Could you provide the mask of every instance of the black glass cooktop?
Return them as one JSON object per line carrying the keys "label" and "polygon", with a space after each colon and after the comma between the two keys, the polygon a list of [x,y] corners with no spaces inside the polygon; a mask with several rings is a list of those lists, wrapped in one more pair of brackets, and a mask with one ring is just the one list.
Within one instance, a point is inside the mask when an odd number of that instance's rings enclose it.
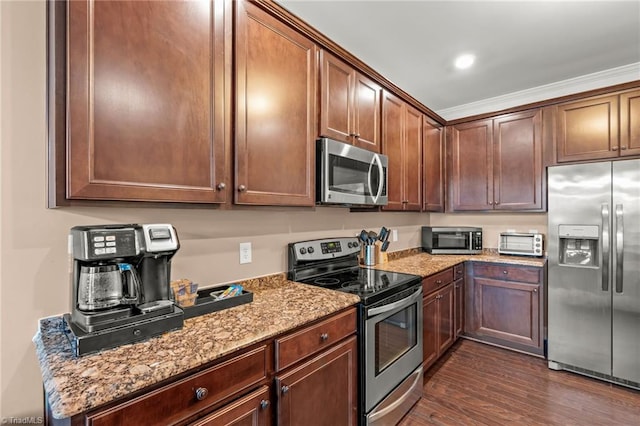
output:
{"label": "black glass cooktop", "polygon": [[324,287],[329,289],[351,293],[359,296],[364,305],[368,305],[421,282],[421,277],[416,275],[378,270],[366,268],[356,267],[349,269],[303,280],[300,282]]}

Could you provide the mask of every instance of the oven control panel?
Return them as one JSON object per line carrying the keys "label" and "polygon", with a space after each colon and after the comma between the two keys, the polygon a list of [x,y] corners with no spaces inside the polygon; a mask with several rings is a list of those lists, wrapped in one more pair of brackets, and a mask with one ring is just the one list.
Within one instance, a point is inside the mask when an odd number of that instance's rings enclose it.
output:
{"label": "oven control panel", "polygon": [[295,257],[296,261],[315,261],[349,256],[360,251],[360,244],[357,238],[344,237],[337,238],[313,240],[294,243],[289,244],[289,253]]}

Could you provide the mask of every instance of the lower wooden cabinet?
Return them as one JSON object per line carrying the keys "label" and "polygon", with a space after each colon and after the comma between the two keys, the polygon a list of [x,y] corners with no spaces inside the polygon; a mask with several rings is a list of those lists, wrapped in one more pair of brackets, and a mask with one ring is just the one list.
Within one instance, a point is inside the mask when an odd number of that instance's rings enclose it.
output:
{"label": "lower wooden cabinet", "polygon": [[467,304],[465,334],[470,337],[490,343],[538,355],[544,355],[544,268],[527,266],[495,264],[483,264],[473,262],[468,267],[466,286],[466,300]]}
{"label": "lower wooden cabinet", "polygon": [[306,326],[255,344],[230,358],[177,380],[130,398],[117,401],[67,419],[54,419],[47,411],[46,424],[71,426],[186,425],[196,426],[239,425],[358,425],[358,368],[357,317],[356,308],[352,307]]}
{"label": "lower wooden cabinet", "polygon": [[272,413],[270,399],[270,388],[267,386],[262,386],[261,388],[218,410],[217,410],[196,422],[191,424],[191,426],[265,426],[271,424]]}
{"label": "lower wooden cabinet", "polygon": [[355,335],[347,340],[296,367],[276,376],[275,381],[277,397],[277,424],[282,426],[289,425],[357,425],[358,411],[357,373],[358,367],[357,341]]}
{"label": "lower wooden cabinet", "polygon": [[423,290],[425,295],[423,301],[423,370],[428,369],[455,341],[460,333],[457,333],[459,321],[458,317],[462,315],[464,305],[461,300],[457,300],[457,295],[462,294],[456,286],[462,287],[463,277],[453,281],[456,274],[460,275],[462,270],[462,264],[460,264],[423,279]]}

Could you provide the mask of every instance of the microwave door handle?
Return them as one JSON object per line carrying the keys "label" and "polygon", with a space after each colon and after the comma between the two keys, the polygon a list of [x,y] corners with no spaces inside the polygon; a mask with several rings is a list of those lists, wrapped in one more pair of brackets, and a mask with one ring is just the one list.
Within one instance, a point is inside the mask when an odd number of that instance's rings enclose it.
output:
{"label": "microwave door handle", "polygon": [[[370,165],[369,174],[368,176],[370,193],[372,194],[373,202],[376,203],[382,192],[384,179],[383,180],[384,169],[381,161],[378,154],[374,154],[373,160]],[[373,194],[371,180],[371,170],[374,165],[376,165],[378,169],[378,174],[380,178],[378,184],[378,186],[375,197]]]}

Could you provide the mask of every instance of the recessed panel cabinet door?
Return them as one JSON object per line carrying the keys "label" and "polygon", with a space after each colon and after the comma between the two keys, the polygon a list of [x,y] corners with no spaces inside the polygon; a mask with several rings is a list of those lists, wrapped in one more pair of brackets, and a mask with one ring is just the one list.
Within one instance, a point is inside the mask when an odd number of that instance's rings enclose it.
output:
{"label": "recessed panel cabinet door", "polygon": [[493,124],[494,146],[493,164],[494,178],[494,192],[493,196],[494,210],[542,209],[542,150],[541,123],[542,109],[521,113],[508,115],[495,119]]}
{"label": "recessed panel cabinet door", "polygon": [[444,212],[443,169],[443,128],[427,120],[425,116],[423,130],[423,211],[436,212]]}
{"label": "recessed panel cabinet door", "polygon": [[169,201],[214,203],[226,201],[228,180],[225,166],[229,128],[226,123],[225,110],[229,98],[225,95],[227,84],[225,32],[230,31],[231,21],[227,2],[93,1],[72,1],[68,3],[67,62],[67,131],[66,198],[74,199]]}
{"label": "recessed panel cabinet door", "polygon": [[311,206],[314,204],[313,166],[315,161],[316,111],[317,49],[313,42],[255,5],[244,1],[236,1],[236,74],[235,200],[237,204]]}
{"label": "recessed panel cabinet door", "polygon": [[625,92],[620,95],[620,154],[625,156],[640,155],[640,89],[635,91]]}
{"label": "recessed panel cabinet door", "polygon": [[352,143],[353,113],[353,100],[354,69],[324,50],[320,51],[321,74],[321,115],[321,125],[320,134],[342,142]]}
{"label": "recessed panel cabinet door", "polygon": [[422,114],[418,110],[406,104],[406,112],[405,121],[406,125],[405,132],[405,139],[403,147],[404,167],[404,183],[403,187],[404,191],[405,210],[414,211],[420,211],[422,207]]}
{"label": "recessed panel cabinet door", "polygon": [[405,128],[404,115],[404,102],[392,94],[385,91],[383,95],[382,130],[382,153],[388,156],[388,183],[387,187],[388,203],[383,209],[388,210],[403,210],[404,202],[403,194],[404,168],[403,153],[402,148]]}
{"label": "recessed panel cabinet door", "polygon": [[354,101],[354,122],[355,138],[354,145],[371,151],[380,152],[381,138],[381,121],[380,123],[381,109],[382,89],[377,83],[361,74],[356,72],[355,74]]}
{"label": "recessed panel cabinet door", "polygon": [[451,127],[451,148],[452,160],[450,174],[450,206],[452,211],[475,210],[491,210],[493,206],[493,167],[492,163],[493,147],[493,130],[492,126],[493,120],[488,119],[458,125]]}

